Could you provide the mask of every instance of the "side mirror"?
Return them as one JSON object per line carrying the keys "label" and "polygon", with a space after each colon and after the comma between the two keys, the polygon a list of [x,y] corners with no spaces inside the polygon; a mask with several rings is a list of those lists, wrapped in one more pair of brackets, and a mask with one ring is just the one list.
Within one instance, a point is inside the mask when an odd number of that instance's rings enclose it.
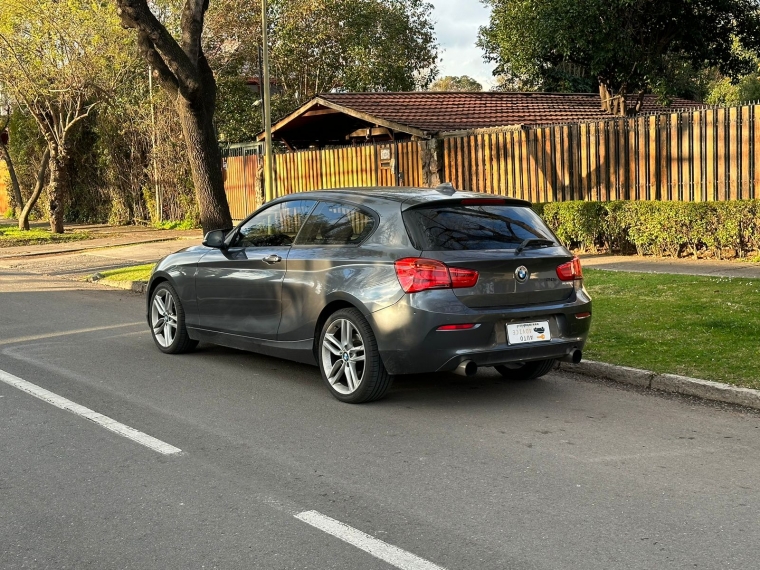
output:
{"label": "side mirror", "polygon": [[220,249],[225,249],[225,230],[214,230],[207,233],[204,238],[203,242],[202,242],[204,246]]}

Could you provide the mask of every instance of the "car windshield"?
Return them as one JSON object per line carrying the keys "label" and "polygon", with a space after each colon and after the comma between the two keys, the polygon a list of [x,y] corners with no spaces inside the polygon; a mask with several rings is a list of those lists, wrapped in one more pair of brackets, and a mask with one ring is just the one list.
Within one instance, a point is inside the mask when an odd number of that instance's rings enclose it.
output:
{"label": "car windshield", "polygon": [[514,249],[528,239],[542,239],[556,243],[554,236],[535,212],[528,207],[503,205],[447,205],[443,204],[409,209],[403,215],[408,232],[416,248],[423,250],[465,250]]}

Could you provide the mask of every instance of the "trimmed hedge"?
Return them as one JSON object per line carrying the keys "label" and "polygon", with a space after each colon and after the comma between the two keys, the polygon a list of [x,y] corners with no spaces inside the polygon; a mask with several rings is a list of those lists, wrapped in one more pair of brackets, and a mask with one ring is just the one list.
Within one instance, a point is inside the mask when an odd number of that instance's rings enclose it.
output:
{"label": "trimmed hedge", "polygon": [[534,208],[567,247],[584,251],[605,250],[615,252],[677,257],[685,255],[700,256],[708,253],[718,257],[742,257],[754,253],[760,253],[760,200],[719,202],[677,202],[631,201],[597,202],[577,201],[536,204]]}

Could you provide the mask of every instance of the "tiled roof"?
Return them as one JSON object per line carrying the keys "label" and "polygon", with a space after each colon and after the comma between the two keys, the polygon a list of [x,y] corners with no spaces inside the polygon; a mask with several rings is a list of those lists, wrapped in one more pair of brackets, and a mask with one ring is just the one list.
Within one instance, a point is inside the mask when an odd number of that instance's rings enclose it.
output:
{"label": "tiled roof", "polygon": [[[387,92],[383,93],[335,93],[319,94],[320,98],[334,104],[343,106],[368,115],[431,133],[515,125],[537,125],[608,119],[612,116],[600,110],[599,94],[520,93],[514,92]],[[669,108],[657,103],[656,96],[646,95],[642,109],[644,113],[672,111],[702,106],[694,101],[676,98]]]}

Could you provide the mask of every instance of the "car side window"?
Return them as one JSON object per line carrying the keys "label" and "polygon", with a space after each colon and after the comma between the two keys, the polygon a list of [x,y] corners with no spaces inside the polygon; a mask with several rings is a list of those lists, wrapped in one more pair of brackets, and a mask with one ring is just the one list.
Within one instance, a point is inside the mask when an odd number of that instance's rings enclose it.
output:
{"label": "car side window", "polygon": [[279,203],[257,214],[240,227],[236,241],[234,245],[241,247],[283,246],[291,245],[295,239],[300,229],[316,202],[312,200],[295,200]]}
{"label": "car side window", "polygon": [[352,245],[360,243],[370,234],[376,223],[373,217],[356,206],[332,202],[321,201],[309,217],[297,239],[295,245]]}

